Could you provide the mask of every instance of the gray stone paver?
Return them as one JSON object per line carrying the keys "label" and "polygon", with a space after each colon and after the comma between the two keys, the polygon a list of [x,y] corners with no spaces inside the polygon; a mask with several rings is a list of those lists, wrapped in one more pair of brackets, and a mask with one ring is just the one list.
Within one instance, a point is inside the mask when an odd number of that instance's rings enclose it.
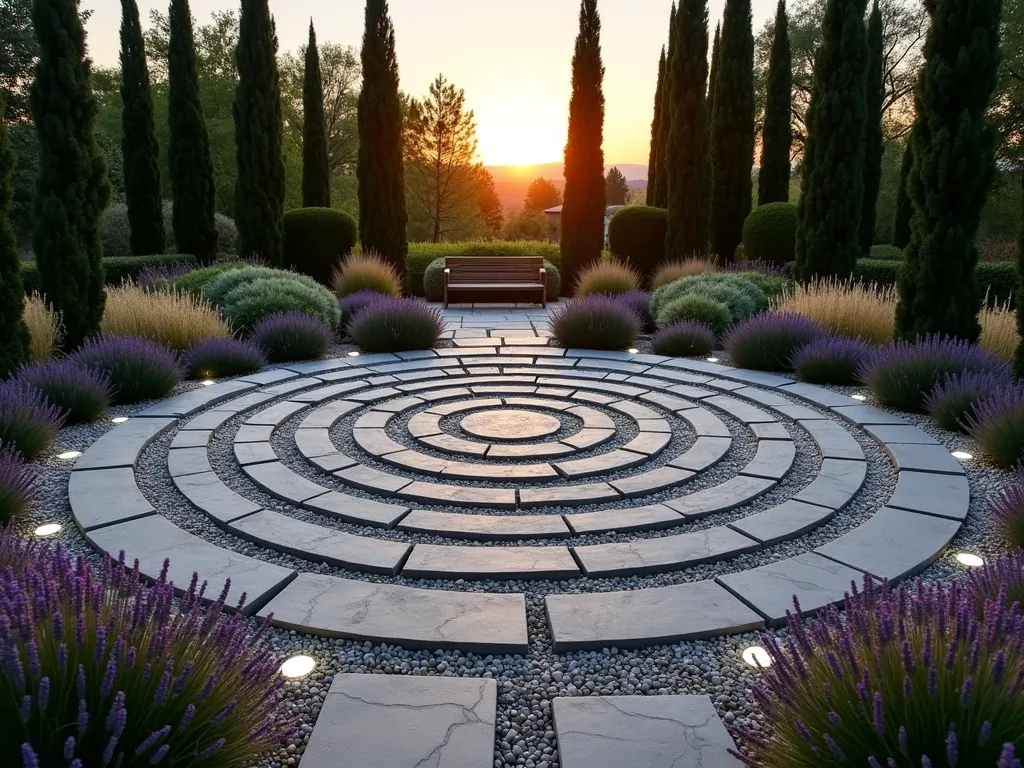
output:
{"label": "gray stone paver", "polygon": [[361,415],[357,418],[353,427],[355,429],[383,429],[394,415],[386,412],[372,410]]}
{"label": "gray stone paver", "polygon": [[145,419],[132,419],[106,432],[93,442],[74,463],[73,471],[122,467],[134,467],[142,451],[157,437],[176,423],[174,418],[147,418]]}
{"label": "gray stone paver", "polygon": [[373,456],[379,457],[405,450],[405,446],[391,439],[383,429],[353,429],[352,435],[355,442],[361,449]]}
{"label": "gray stone paver", "polygon": [[723,421],[715,414],[705,409],[695,409],[683,412],[679,416],[689,423],[691,427],[698,436],[725,438],[731,438],[731,433]]}
{"label": "gray stone paver", "polygon": [[594,533],[621,532],[660,529],[680,525],[685,521],[678,513],[663,504],[656,504],[639,507],[634,507],[564,515],[565,522],[577,533]]}
{"label": "gray stone paver", "polygon": [[145,409],[136,414],[136,418],[163,417],[185,417],[255,388],[257,384],[239,380],[220,382],[209,386],[196,389],[171,397]]}
{"label": "gray stone paver", "polygon": [[311,429],[301,428],[296,430],[294,437],[296,445],[300,453],[307,458],[315,458],[337,452],[337,449],[330,437],[330,431],[326,428],[317,428]]}
{"label": "gray stone paver", "polygon": [[779,439],[783,440],[792,438],[785,426],[777,422],[768,422],[749,425],[750,429],[756,438],[760,440],[765,439]]}
{"label": "gray stone paver", "polygon": [[908,470],[959,475],[965,474],[965,470],[958,460],[953,457],[948,449],[940,445],[889,443],[884,446],[886,452],[896,465],[898,470]]}
{"label": "gray stone paver", "polygon": [[521,458],[519,459],[562,456],[575,452],[572,447],[558,442],[550,443],[536,443],[524,445],[505,444],[501,445],[490,445],[486,454],[487,458]]}
{"label": "gray stone paver", "polygon": [[798,422],[800,426],[807,430],[817,445],[823,458],[858,460],[865,460],[864,451],[850,433],[838,422],[822,419],[805,419]]}
{"label": "gray stone paver", "polygon": [[402,570],[403,575],[409,578],[438,579],[539,579],[562,580],[580,577],[579,567],[565,546],[475,546],[416,544]]}
{"label": "gray stone paver", "polygon": [[216,522],[222,525],[260,510],[260,506],[242,497],[222,482],[214,471],[174,478],[174,482],[179,491],[195,506]]}
{"label": "gray stone paver", "polygon": [[504,509],[515,507],[515,490],[493,488],[460,486],[414,481],[398,490],[398,496],[419,502],[461,506],[485,506]]}
{"label": "gray stone paver", "polygon": [[487,440],[519,440],[543,438],[554,434],[561,429],[561,422],[552,415],[511,408],[506,408],[496,411],[482,411],[467,415],[460,422],[461,429],[472,436]]}
{"label": "gray stone paver", "polygon": [[742,468],[741,474],[751,476],[777,480],[784,478],[792,468],[796,455],[795,444],[789,440],[762,440],[758,442],[755,455],[749,463]]}
{"label": "gray stone paver", "polygon": [[644,574],[680,570],[703,563],[713,562],[759,549],[761,545],[752,539],[726,527],[714,527],[701,531],[631,541],[572,547],[586,575],[595,578]]}
{"label": "gray stone paver", "polygon": [[621,447],[625,450],[641,453],[648,457],[653,456],[659,453],[668,445],[671,440],[671,435],[661,432],[646,432],[642,431],[635,437],[626,443]]}
{"label": "gray stone paver", "polygon": [[300,423],[300,428],[306,429],[315,428],[330,428],[339,420],[348,414],[358,409],[360,404],[344,400],[340,400],[319,407],[310,412]]}
{"label": "gray stone paver", "polygon": [[[266,442],[270,440],[273,432],[273,427],[270,426],[242,425],[238,430],[234,438],[234,443],[261,442]],[[185,445],[176,445],[172,443],[172,447],[190,447]],[[188,433],[182,431],[178,436]],[[214,433],[208,432],[211,436]]]}
{"label": "gray stone paver", "polygon": [[668,462],[669,466],[685,469],[696,472],[702,471],[714,465],[726,455],[732,443],[732,437],[699,437],[687,451]]}
{"label": "gray stone paver", "polygon": [[271,462],[244,466],[243,470],[254,482],[272,495],[285,500],[300,504],[305,501],[325,493],[327,489],[298,474],[280,462]]}
{"label": "gray stone paver", "polygon": [[737,420],[747,424],[762,423],[776,421],[775,417],[763,410],[736,398],[725,396],[714,396],[703,401],[707,403],[721,409]]}
{"label": "gray stone paver", "polygon": [[593,503],[616,500],[620,498],[620,494],[607,483],[597,482],[570,486],[562,486],[543,488],[524,488],[519,492],[520,504],[522,508],[563,505],[568,506],[576,506]]}
{"label": "gray stone paver", "polygon": [[562,517],[555,515],[487,515],[463,514],[423,510],[414,510],[400,521],[397,527],[402,530],[441,535],[447,537],[486,540],[511,540],[568,536],[570,532]]}
{"label": "gray stone paver", "polygon": [[182,430],[177,433],[171,443],[171,449],[182,448],[205,448],[214,434],[212,430]]}
{"label": "gray stone paver", "polygon": [[348,522],[377,527],[392,527],[408,513],[409,507],[381,502],[332,491],[308,500],[302,506]]}
{"label": "gray stone paver", "polygon": [[916,426],[908,425],[869,425],[863,429],[882,443],[899,443],[933,445],[937,445],[938,441],[933,438]]}
{"label": "gray stone paver", "polygon": [[722,485],[710,487],[694,493],[665,501],[666,505],[688,519],[695,519],[719,512],[727,511],[753,500],[773,487],[776,483],[772,480],[739,475]]}
{"label": "gray stone paver", "polygon": [[277,456],[269,442],[255,443],[234,443],[234,452],[236,459],[240,465],[245,465],[273,461],[277,460]]}
{"label": "gray stone paver", "polygon": [[834,509],[840,510],[850,503],[863,484],[866,477],[866,462],[831,459],[825,459],[816,478],[799,493],[794,496],[796,500]]}
{"label": "gray stone paver", "polygon": [[612,439],[617,432],[613,429],[590,429],[584,428],[575,434],[562,439],[561,442],[579,450],[595,447]]}
{"label": "gray stone paver", "polygon": [[442,477],[478,480],[509,481],[513,480],[532,481],[557,478],[558,474],[550,464],[487,464],[452,461],[441,472]]}
{"label": "gray stone paver", "polygon": [[749,515],[729,524],[730,527],[766,545],[795,538],[825,523],[835,514],[835,510],[791,499],[769,509]]}
{"label": "gray stone paver", "polygon": [[671,467],[660,467],[646,472],[614,480],[609,480],[609,484],[627,498],[658,492],[665,489],[677,486],[695,476],[693,472],[687,470]]}
{"label": "gray stone paver", "polygon": [[357,464],[334,473],[336,477],[353,486],[374,492],[388,494],[396,492],[412,483],[411,479],[402,477],[362,464]]}
{"label": "gray stone paver", "polygon": [[272,406],[257,413],[246,420],[245,424],[258,425],[278,426],[292,416],[308,407],[306,403],[286,401]]}
{"label": "gray stone paver", "polygon": [[421,438],[421,442],[445,452],[476,456],[483,456],[488,452],[489,444],[473,442],[447,434],[439,434]]}
{"label": "gray stone paver", "polygon": [[927,472],[901,471],[898,475],[897,483],[892,497],[887,501],[887,506],[912,511],[925,513],[962,521],[966,519],[969,509],[971,495],[967,477],[963,475],[943,475]]}
{"label": "gray stone paver", "polygon": [[579,478],[608,473],[632,467],[647,461],[649,456],[635,452],[622,449],[617,449],[590,457],[557,462],[553,465],[558,471],[567,478]]}
{"label": "gray stone paver", "polygon": [[172,478],[180,476],[205,472],[212,470],[206,448],[184,448],[169,450],[168,455],[168,469]]}
{"label": "gray stone paver", "polygon": [[73,516],[77,525],[84,531],[155,514],[155,510],[138,487],[133,469],[129,467],[70,473],[68,493]]}

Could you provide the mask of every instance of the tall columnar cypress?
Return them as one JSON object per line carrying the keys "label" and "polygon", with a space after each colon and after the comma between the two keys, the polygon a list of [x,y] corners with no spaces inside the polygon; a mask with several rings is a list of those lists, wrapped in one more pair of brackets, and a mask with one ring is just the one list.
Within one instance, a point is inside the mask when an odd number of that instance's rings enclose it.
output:
{"label": "tall columnar cypress", "polygon": [[364,251],[374,250],[396,267],[400,274],[404,274],[408,243],[406,229],[408,220],[404,177],[401,106],[399,98],[399,78],[393,25],[389,17],[387,0],[366,0],[365,25],[361,56],[363,82],[358,104],[359,151],[357,167],[360,240]]}
{"label": "tall columnar cypress", "polygon": [[935,333],[973,341],[978,338],[981,297],[975,272],[978,256],[975,240],[987,192],[995,172],[994,150],[996,131],[986,112],[998,78],[1002,0],[934,0],[926,6],[931,14],[931,24],[924,48],[925,63],[920,73],[915,94],[916,120],[912,135],[914,162],[907,187],[913,210],[910,238],[898,283],[899,299],[896,312],[897,334],[905,338]]}
{"label": "tall columnar cypress", "polygon": [[864,192],[862,210],[860,240],[861,252],[866,255],[874,242],[877,200],[880,188],[883,152],[882,112],[884,95],[883,71],[884,67],[884,48],[882,15],[877,0],[874,0],[868,23],[868,63],[866,93],[866,131],[864,169]]}
{"label": "tall columnar cypress", "polygon": [[657,207],[667,207],[668,196],[667,157],[669,138],[671,130],[670,99],[671,95],[670,76],[675,48],[675,21],[677,10],[674,0],[671,6],[667,48],[666,55],[666,65],[661,104],[661,119],[658,138],[658,164],[659,170],[655,192],[655,198],[651,204]]}
{"label": "tall columnar cypress", "polygon": [[785,0],[778,1],[769,66],[762,141],[760,170],[758,180],[758,205],[776,202],[788,202],[791,172],[790,156],[792,141],[791,107],[792,97],[792,67]]}
{"label": "tall columnar cypress", "polygon": [[303,161],[302,194],[304,207],[331,207],[330,168],[326,134],[326,124],[324,112],[322,78],[315,30],[311,20],[305,62],[303,93]]}
{"label": "tall columnar cypress", "polygon": [[104,157],[94,138],[98,107],[90,86],[90,64],[86,56],[85,36],[75,0],[34,0],[32,20],[39,47],[39,58],[30,94],[30,104],[39,142],[38,169],[35,194],[33,246],[36,257],[41,290],[62,314],[65,328],[64,347],[72,350],[98,332],[105,305],[104,271],[102,263],[101,218],[111,193]]}
{"label": "tall columnar cypress", "polygon": [[909,179],[913,164],[913,143],[911,134],[908,138],[902,157],[893,230],[893,245],[904,250],[909,245],[911,222],[913,210],[907,189]]}
{"label": "tall columnar cypress", "polygon": [[709,125],[706,100],[708,29],[707,0],[683,0],[676,13],[675,48],[668,81],[671,129],[666,149],[666,164],[668,183],[666,254],[671,260],[707,255],[710,238],[712,183]]}
{"label": "tall columnar cypress", "polygon": [[202,265],[211,264],[216,260],[218,252],[218,235],[215,223],[215,186],[210,142],[200,96],[192,21],[188,0],[171,0],[169,10],[168,75],[169,102],[168,123],[169,128],[168,161],[173,201],[172,223],[177,252],[195,256]]}
{"label": "tall columnar cypress", "polygon": [[[1017,265],[1019,286],[1017,295],[1021,297],[1024,286],[1024,172],[1021,172],[1021,218],[1017,242]],[[1018,349],[1015,361],[1015,373],[1020,378],[1024,378],[1024,301],[1017,300],[1017,326],[1022,340]]]}
{"label": "tall columnar cypress", "polygon": [[13,192],[11,181],[16,159],[9,142],[4,114],[4,102],[0,97],[0,378],[5,377],[29,359],[29,334],[23,318],[24,290],[20,273],[21,262],[17,249],[15,233],[10,220],[10,210]]}
{"label": "tall columnar cypress", "polygon": [[647,206],[657,206],[656,191],[658,183],[658,177],[661,171],[659,160],[659,147],[658,143],[662,118],[662,105],[663,101],[666,61],[666,52],[663,45],[660,57],[652,126],[646,197]]}
{"label": "tall columnar cypress", "polygon": [[285,169],[283,157],[283,126],[277,57],[277,39],[267,0],[242,0],[236,58],[239,75],[234,104],[237,171],[235,190],[235,218],[238,228],[240,253],[243,257],[260,256],[273,266],[283,265],[283,210],[285,191]]}
{"label": "tall columnar cypress", "polygon": [[813,86],[807,120],[808,133],[803,162],[802,192],[798,206],[796,245],[797,274],[802,280],[831,276],[844,278],[850,275],[860,254],[860,221],[863,199],[866,104],[867,35],[863,19],[867,0],[826,0],[820,45],[815,58]]}
{"label": "tall columnar cypress", "polygon": [[600,19],[597,9],[597,0],[581,0],[579,28],[572,65],[572,93],[569,106],[569,123],[564,165],[565,185],[560,227],[561,233],[560,243],[562,284],[564,293],[571,294],[580,270],[590,264],[600,260],[604,242],[604,221],[606,209],[603,144],[604,98],[602,86],[604,73],[600,44]]}
{"label": "tall columnar cypress", "polygon": [[752,207],[752,184],[751,171],[753,160],[755,132],[755,107],[753,73],[754,48],[750,0],[726,0],[721,36],[721,49],[717,75],[713,82],[715,94],[711,125],[713,172],[712,222],[712,252],[724,261],[731,261],[742,238],[743,224]]}
{"label": "tall columnar cypress", "polygon": [[154,114],[143,35],[136,0],[122,0],[121,53],[122,141],[123,170],[132,254],[137,256],[165,253],[166,241],[162,208],[158,145],[155,133]]}
{"label": "tall columnar cypress", "polygon": [[713,40],[707,91],[707,111],[710,119],[713,124],[714,105],[717,77],[720,63],[721,33],[721,24],[717,24]]}

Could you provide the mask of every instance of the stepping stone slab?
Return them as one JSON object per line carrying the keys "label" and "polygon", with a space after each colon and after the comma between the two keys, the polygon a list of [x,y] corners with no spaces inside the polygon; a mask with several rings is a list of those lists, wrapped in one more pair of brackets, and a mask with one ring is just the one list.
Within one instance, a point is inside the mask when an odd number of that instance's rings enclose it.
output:
{"label": "stepping stone slab", "polygon": [[477,443],[466,440],[447,434],[439,434],[422,438],[421,442],[445,452],[477,456],[483,456],[487,453],[489,445],[485,443]]}
{"label": "stepping stone slab", "polygon": [[249,418],[245,423],[249,425],[254,425],[277,426],[285,421],[298,412],[308,407],[306,403],[298,402],[285,401],[263,410]]}
{"label": "stepping stone slab", "polygon": [[898,475],[897,483],[893,496],[889,499],[887,506],[916,512],[920,512],[961,521],[965,520],[969,509],[971,493],[966,475],[941,475],[933,473],[906,471],[901,471]]}
{"label": "stepping stone slab", "polygon": [[402,571],[403,576],[410,578],[435,579],[539,579],[562,580],[575,578],[580,575],[578,566],[566,547],[554,546],[521,547],[513,546],[473,546],[416,544]]}
{"label": "stepping stone slab", "polygon": [[741,768],[742,763],[728,752],[736,746],[708,696],[604,696],[556,697],[553,701],[553,714],[561,768]]}
{"label": "stepping stone slab", "polygon": [[516,458],[525,459],[555,456],[563,456],[574,452],[573,448],[564,444],[557,443],[541,443],[522,445],[506,444],[490,446],[487,452],[487,458]]}
{"label": "stepping stone slab", "polygon": [[854,582],[860,590],[865,574],[814,553],[810,552],[760,567],[720,576],[718,581],[766,618],[771,625],[785,623],[786,611],[795,611],[793,600],[794,595],[798,598],[802,612],[806,614],[835,603],[841,603]]}
{"label": "stepping stone slab", "polygon": [[79,528],[85,531],[154,514],[155,510],[138,487],[133,469],[127,467],[83,472],[72,472],[69,481],[68,492],[72,513]]}
{"label": "stepping stone slab", "polygon": [[410,483],[398,491],[398,495],[418,502],[462,506],[482,506],[496,508],[515,508],[515,490],[446,485],[418,481]]}
{"label": "stepping stone slab", "polygon": [[865,456],[861,447],[854,437],[837,422],[820,419],[806,419],[798,422],[810,435],[817,445],[824,459],[864,460]]}
{"label": "stepping stone slab", "polygon": [[212,471],[207,450],[206,448],[186,448],[169,450],[167,459],[169,474],[173,477]]}
{"label": "stepping stone slab", "polygon": [[889,443],[884,446],[886,452],[896,465],[898,470],[909,470],[957,475],[965,475],[965,470],[958,460],[953,457],[948,449],[940,445],[932,445]]}
{"label": "stepping stone slab", "polygon": [[349,522],[377,527],[391,528],[408,513],[409,507],[389,504],[332,491],[304,502],[303,506]]}
{"label": "stepping stone slab", "polygon": [[460,427],[469,434],[480,439],[493,440],[518,440],[537,439],[553,435],[561,429],[561,422],[555,416],[523,410],[505,408],[500,410],[488,411],[481,411],[468,415],[461,420]]}
{"label": "stepping stone slab", "polygon": [[236,459],[240,465],[246,465],[272,461],[276,461],[278,457],[269,442],[234,443],[234,452]]}
{"label": "stepping stone slab", "polygon": [[328,455],[333,453],[337,453],[337,449],[330,437],[330,431],[326,428],[309,429],[303,428],[296,430],[294,437],[296,445],[300,453],[307,458],[315,458]]}
{"label": "stepping stone slab", "polygon": [[174,482],[179,491],[196,507],[205,513],[216,522],[222,525],[259,511],[261,507],[239,495],[222,482],[214,471],[174,478]]}
{"label": "stepping stone slab", "polygon": [[260,612],[262,616],[274,612],[274,625],[287,629],[324,636],[393,644],[416,649],[455,649],[483,653],[524,653],[528,651],[525,599],[522,594],[471,593],[417,588],[344,579],[322,574],[302,573]]}
{"label": "stepping stone slab", "polygon": [[847,505],[862,486],[866,476],[866,462],[831,459],[825,459],[816,478],[798,494],[794,498],[799,501],[830,508],[838,511]]}
{"label": "stepping stone slab", "polygon": [[652,493],[676,486],[694,476],[694,473],[686,470],[670,467],[660,467],[644,473],[610,481],[609,484],[627,498]]}
{"label": "stepping stone slab", "polygon": [[731,434],[728,428],[720,418],[706,409],[700,408],[686,411],[679,416],[688,422],[698,437],[704,437],[731,438]]}
{"label": "stepping stone slab", "polygon": [[559,462],[553,464],[559,473],[568,478],[580,478],[612,472],[638,465],[647,461],[649,456],[634,452],[620,449],[611,451],[586,458]]}
{"label": "stepping stone slab", "polygon": [[86,537],[94,548],[108,553],[112,559],[117,560],[119,551],[124,550],[129,564],[136,558],[140,563],[140,572],[149,579],[157,579],[167,558],[171,561],[167,579],[174,583],[178,592],[186,589],[194,573],[198,573],[199,581],[209,581],[211,588],[207,590],[207,598],[214,600],[227,578],[232,582],[227,605],[234,605],[244,591],[248,600],[242,612],[247,616],[256,613],[296,576],[295,571],[218,547],[178,527],[161,515],[148,517],[87,532]]}
{"label": "stepping stone slab", "polygon": [[755,513],[729,524],[730,527],[766,545],[789,540],[818,527],[828,521],[835,514],[835,510],[828,508],[793,500],[789,500],[775,507]]}
{"label": "stepping stone slab", "polygon": [[511,464],[507,465],[493,464],[480,464],[451,461],[441,471],[442,477],[478,480],[494,480],[498,481],[550,479],[557,478],[558,474],[552,466],[547,464]]}
{"label": "stepping stone slab", "polygon": [[638,648],[751,631],[765,626],[762,618],[714,581],[699,581],[664,587],[603,593],[548,595],[545,600],[555,651],[559,653],[577,650],[599,649],[605,647]]}
{"label": "stepping stone slab", "polygon": [[[273,431],[273,427],[263,425],[259,426],[249,425],[242,425],[237,432],[234,439],[233,443],[268,442],[271,438]],[[175,445],[173,442],[171,448],[184,447],[191,447],[184,445]],[[180,432],[176,439],[184,434],[190,434],[185,432]],[[212,432],[208,433],[212,436]]]}
{"label": "stepping stone slab", "polygon": [[123,467],[134,467],[139,456],[148,445],[161,434],[177,422],[175,418],[135,418],[106,432],[93,442],[75,462],[73,471]]}
{"label": "stepping stone slab", "polygon": [[[182,430],[177,433],[171,443],[171,449],[184,448],[204,448],[208,446],[209,442],[213,435],[213,431],[207,430]],[[236,438],[236,442],[245,442],[239,441]]]}
{"label": "stepping stone slab", "polygon": [[649,506],[607,510],[584,513],[570,514],[563,516],[566,522],[574,532],[579,534],[635,531],[661,529],[680,525],[685,521],[678,513],[661,503]]}
{"label": "stepping stone slab", "polygon": [[621,498],[619,493],[607,483],[591,483],[581,485],[552,487],[546,488],[526,488],[519,491],[520,507],[527,508],[553,505],[556,506],[577,506],[594,503],[617,500]]}
{"label": "stepping stone slab", "polygon": [[393,493],[411,484],[411,480],[388,473],[366,465],[359,464],[335,473],[336,477],[356,487],[379,493]]}
{"label": "stepping stone slab", "polygon": [[855,402],[849,397],[819,386],[803,383],[790,383],[779,387],[780,392],[791,394],[825,407],[849,406]]}
{"label": "stepping stone slab", "polygon": [[716,561],[759,549],[758,542],[726,527],[715,527],[706,530],[669,536],[587,546],[575,546],[573,550],[587,576],[602,577],[645,574],[678,570],[704,563]]}
{"label": "stepping stone slab", "polygon": [[768,423],[754,424],[749,426],[755,437],[760,440],[776,439],[779,440],[790,440],[792,438],[785,426],[777,422],[770,422]]}
{"label": "stepping stone slab", "polygon": [[303,768],[490,768],[493,762],[497,685],[493,679],[344,674],[335,676],[302,757]]}
{"label": "stepping stone slab", "polygon": [[597,446],[613,438],[616,433],[614,429],[590,429],[584,428],[575,434],[565,438],[560,441],[574,448],[580,450]]}
{"label": "stepping stone slab", "polygon": [[371,411],[358,417],[354,425],[354,429],[383,429],[394,414],[381,411]]}
{"label": "stepping stone slab", "polygon": [[795,457],[795,444],[789,440],[762,440],[757,443],[756,456],[740,471],[744,475],[777,480],[781,480],[791,470]]}
{"label": "stepping stone slab", "polygon": [[714,465],[724,457],[730,448],[732,441],[731,437],[699,437],[687,451],[668,463],[669,466],[697,472],[707,469]]}
{"label": "stepping stone slab", "polygon": [[740,400],[725,396],[715,396],[704,401],[721,409],[737,420],[747,424],[770,422],[777,421],[773,416],[762,410]]}
{"label": "stepping stone slab", "polygon": [[250,465],[243,467],[243,471],[258,485],[271,494],[286,501],[300,504],[310,499],[325,493],[327,489],[305,478],[279,462],[266,463]]}
{"label": "stepping stone slab", "polygon": [[867,405],[848,405],[833,408],[833,413],[859,426],[874,425],[908,425],[907,421],[901,417],[876,407]]}
{"label": "stepping stone slab", "polygon": [[643,454],[649,457],[655,455],[664,449],[669,443],[671,439],[671,434],[660,432],[647,432],[641,431],[637,436],[622,446],[623,450],[631,451]]}
{"label": "stepping stone slab", "polygon": [[570,531],[561,517],[553,515],[512,515],[508,516],[461,514],[420,510],[413,510],[397,526],[402,530],[460,538],[487,540],[509,540],[564,536],[569,535]]}
{"label": "stepping stone slab", "polygon": [[883,444],[894,443],[902,443],[928,445],[937,445],[938,441],[933,438],[918,427],[909,425],[904,426],[872,425],[864,429]]}
{"label": "stepping stone slab", "polygon": [[391,439],[386,433],[384,429],[353,429],[352,434],[355,442],[363,450],[373,456],[381,456],[406,450],[404,446]]}
{"label": "stepping stone slab", "polygon": [[296,378],[298,374],[286,369],[272,369],[240,377],[236,381],[248,382],[256,385],[263,386],[280,382]]}
{"label": "stepping stone slab", "polygon": [[674,510],[687,519],[697,519],[717,512],[728,511],[749,502],[774,487],[776,481],[760,478],[739,475],[726,481],[721,485],[708,488],[679,498],[666,500],[664,504]]}
{"label": "stepping stone slab", "polygon": [[401,563],[412,548],[410,544],[359,536],[306,522],[269,510],[264,510],[229,524],[229,530],[262,546],[316,562],[322,562],[356,571],[396,575]]}
{"label": "stepping stone slab", "polygon": [[815,552],[881,579],[900,580],[925,568],[937,559],[962,526],[959,521],[901,510],[882,507],[868,521],[840,537],[816,549]]}
{"label": "stepping stone slab", "polygon": [[342,400],[317,408],[307,415],[299,425],[301,429],[307,429],[320,428],[329,429],[339,420],[351,412],[361,407],[359,404]]}
{"label": "stepping stone slab", "polygon": [[239,380],[232,380],[193,390],[171,397],[145,409],[136,414],[136,418],[163,417],[186,417],[229,399],[238,394],[255,388],[257,384]]}

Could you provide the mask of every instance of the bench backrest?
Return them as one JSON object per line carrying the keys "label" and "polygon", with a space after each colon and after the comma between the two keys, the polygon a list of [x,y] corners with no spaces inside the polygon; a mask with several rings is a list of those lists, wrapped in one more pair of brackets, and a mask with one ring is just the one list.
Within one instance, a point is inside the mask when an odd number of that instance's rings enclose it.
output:
{"label": "bench backrest", "polygon": [[450,270],[450,282],[489,283],[539,282],[539,273],[543,266],[543,259],[539,257],[445,257],[445,267]]}

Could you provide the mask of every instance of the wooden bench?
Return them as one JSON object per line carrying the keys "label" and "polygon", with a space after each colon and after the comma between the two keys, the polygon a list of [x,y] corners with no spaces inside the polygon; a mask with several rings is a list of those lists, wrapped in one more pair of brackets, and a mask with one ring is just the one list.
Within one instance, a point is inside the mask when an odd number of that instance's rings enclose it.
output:
{"label": "wooden bench", "polygon": [[462,302],[485,301],[515,301],[523,299],[546,306],[547,292],[546,275],[541,257],[449,257],[445,259],[444,282],[444,304],[447,308],[457,295]]}

